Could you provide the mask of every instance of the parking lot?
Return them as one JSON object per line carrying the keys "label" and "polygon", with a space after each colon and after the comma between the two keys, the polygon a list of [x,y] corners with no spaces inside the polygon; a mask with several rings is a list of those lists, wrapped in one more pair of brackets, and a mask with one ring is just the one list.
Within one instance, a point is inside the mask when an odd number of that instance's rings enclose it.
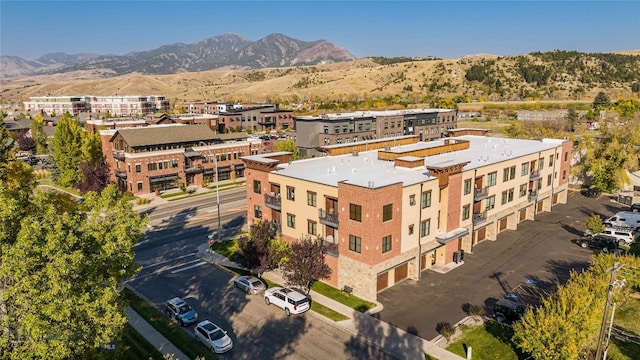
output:
{"label": "parking lot", "polygon": [[463,265],[444,274],[427,271],[423,272],[421,280],[407,280],[380,293],[377,300],[384,305],[384,310],[377,317],[407,331],[429,340],[437,336],[436,325],[441,322],[456,323],[465,317],[466,304],[482,305],[489,314],[495,301],[510,293],[517,293],[523,302],[536,303],[539,297],[552,291],[557,284],[566,282],[571,269],[581,270],[587,267],[594,250],[581,248],[576,242],[586,228],[585,223],[588,216],[595,213],[604,218],[611,216],[618,211],[625,210],[626,206],[611,201],[607,195],[594,198],[585,197],[576,191],[570,191],[567,204],[560,204],[553,207],[553,211],[536,215],[536,220],[521,223],[516,231],[506,231],[498,235],[497,241],[485,241],[475,246],[472,254],[465,254]]}

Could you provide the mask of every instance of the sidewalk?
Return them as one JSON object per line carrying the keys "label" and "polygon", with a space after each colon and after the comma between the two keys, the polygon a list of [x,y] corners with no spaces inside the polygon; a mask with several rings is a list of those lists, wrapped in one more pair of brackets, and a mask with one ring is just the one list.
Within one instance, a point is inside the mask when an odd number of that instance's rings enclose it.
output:
{"label": "sidewalk", "polygon": [[141,317],[135,310],[127,306],[125,310],[127,315],[129,324],[143,337],[164,355],[169,354],[173,354],[175,360],[189,360],[189,358],[181,351]]}
{"label": "sidewalk", "polygon": [[[381,303],[377,303],[375,308],[369,310],[365,313],[361,313],[349,307],[323,295],[311,290],[310,295],[312,300],[348,317],[349,319],[337,322],[335,324],[377,346],[392,356],[398,359],[424,359],[424,353],[440,360],[463,360],[465,359],[438,346],[434,343],[416,336],[376,318],[372,315],[384,309]],[[203,244],[198,249],[197,254],[201,259],[225,266],[239,268],[243,268],[225,257],[210,250],[208,244]],[[272,282],[285,285],[281,272],[277,271],[270,271],[262,276]]]}

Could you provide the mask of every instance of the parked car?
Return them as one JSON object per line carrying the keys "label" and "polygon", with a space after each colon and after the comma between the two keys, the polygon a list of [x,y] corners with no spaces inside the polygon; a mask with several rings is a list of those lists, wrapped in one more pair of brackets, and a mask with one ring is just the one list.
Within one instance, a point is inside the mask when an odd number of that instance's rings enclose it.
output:
{"label": "parked car", "polygon": [[215,324],[208,320],[204,320],[197,324],[194,329],[194,333],[197,341],[203,344],[215,353],[224,353],[231,350],[233,347],[233,340],[228,336],[227,332]]}
{"label": "parked car", "polygon": [[310,309],[310,302],[308,297],[302,293],[294,289],[278,287],[272,287],[274,288],[267,289],[264,294],[265,301],[266,305],[273,304],[284,310],[287,316],[291,314],[300,314],[305,312]]}
{"label": "parked car", "polygon": [[496,302],[493,307],[494,315],[495,320],[500,323],[505,323],[510,324],[520,319],[523,314],[525,313],[526,309],[523,305],[517,302],[507,299],[501,299]]}
{"label": "parked car", "polygon": [[584,237],[579,240],[579,245],[584,248],[592,248],[600,250],[606,253],[614,251],[619,250],[620,245],[625,244],[625,241],[617,239],[611,236],[601,234],[597,234],[590,237]]}
{"label": "parked car", "polygon": [[628,244],[632,244],[635,240],[635,235],[634,231],[628,228],[611,227],[607,227],[603,230],[602,234],[610,236],[620,240],[624,240]]}
{"label": "parked car", "polygon": [[601,194],[601,190],[599,188],[595,187],[591,187],[587,189],[586,189],[581,192],[582,194],[583,195],[587,197],[597,197]]}
{"label": "parked car", "polygon": [[603,221],[604,224],[609,227],[615,227],[628,228],[636,231],[640,231],[640,212],[620,211],[613,216]]}
{"label": "parked car", "polygon": [[166,305],[165,309],[165,313],[171,318],[180,324],[180,325],[185,326],[195,322],[197,319],[197,314],[195,310],[190,306],[182,299],[178,297],[176,297],[169,300]]}
{"label": "parked car", "polygon": [[244,291],[250,295],[254,295],[263,293],[266,289],[265,284],[257,278],[253,276],[239,276],[234,279],[234,285],[238,288]]}
{"label": "parked car", "polygon": [[634,212],[640,212],[640,203],[635,203],[630,206],[629,211]]}

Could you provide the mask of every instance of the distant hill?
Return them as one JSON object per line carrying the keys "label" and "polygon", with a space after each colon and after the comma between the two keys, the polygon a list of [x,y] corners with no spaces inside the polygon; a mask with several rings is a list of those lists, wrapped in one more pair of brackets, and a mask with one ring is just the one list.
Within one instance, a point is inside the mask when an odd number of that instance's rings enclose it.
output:
{"label": "distant hill", "polygon": [[272,34],[255,42],[235,34],[228,33],[190,44],[180,43],[165,45],[153,50],[132,52],[122,56],[114,55],[81,54],[71,55],[61,53],[47,54],[34,61],[30,61],[17,57],[1,56],[0,71],[1,77],[12,77],[22,75],[48,75],[86,71],[103,74],[103,76],[119,76],[129,74],[162,75],[218,69],[256,69],[270,67],[305,66],[355,60],[354,56],[344,49],[324,40],[307,42],[291,38],[281,34]]}
{"label": "distant hill", "polygon": [[[598,91],[603,91],[613,100],[620,98],[637,98],[640,91],[640,52],[610,53],[581,53],[573,51],[552,51],[505,57],[485,55],[470,56],[458,59],[414,58],[368,58],[324,64],[301,66],[275,66],[258,69],[214,70],[166,75],[142,75],[138,73],[119,76],[112,76],[104,70],[98,69],[0,80],[2,101],[21,102],[30,96],[87,94],[98,95],[114,95],[157,94],[166,96],[174,103],[201,101],[254,101],[295,103],[312,98],[315,104],[334,101],[341,102],[348,108],[350,101],[368,99],[390,99],[386,103],[415,103],[434,104],[441,98],[461,98],[465,101],[564,100],[593,100]],[[229,64],[235,61],[265,65],[276,58],[285,63],[298,62],[303,63],[314,57],[311,49],[329,45],[291,42],[287,47],[299,55],[284,58],[279,55],[286,52],[272,48],[261,50],[262,42],[257,42],[221,59],[219,64]],[[287,40],[275,34],[273,39],[264,42],[272,44]],[[372,102],[370,106],[380,106],[383,102]]]}

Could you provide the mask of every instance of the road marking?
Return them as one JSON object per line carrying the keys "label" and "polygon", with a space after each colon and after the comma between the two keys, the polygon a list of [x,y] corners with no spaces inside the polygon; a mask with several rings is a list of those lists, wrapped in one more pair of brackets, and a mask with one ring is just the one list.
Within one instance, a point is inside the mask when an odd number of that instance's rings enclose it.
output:
{"label": "road marking", "polygon": [[208,263],[206,261],[202,261],[200,262],[195,264],[187,267],[172,271],[170,272],[173,274],[174,274],[187,270],[203,265]]}
{"label": "road marking", "polygon": [[145,266],[143,266],[143,269],[153,268],[154,267],[162,265],[169,262],[184,258],[192,256],[196,256],[194,255],[196,254],[192,253],[190,254],[189,254],[181,256],[163,261],[149,265]]}

